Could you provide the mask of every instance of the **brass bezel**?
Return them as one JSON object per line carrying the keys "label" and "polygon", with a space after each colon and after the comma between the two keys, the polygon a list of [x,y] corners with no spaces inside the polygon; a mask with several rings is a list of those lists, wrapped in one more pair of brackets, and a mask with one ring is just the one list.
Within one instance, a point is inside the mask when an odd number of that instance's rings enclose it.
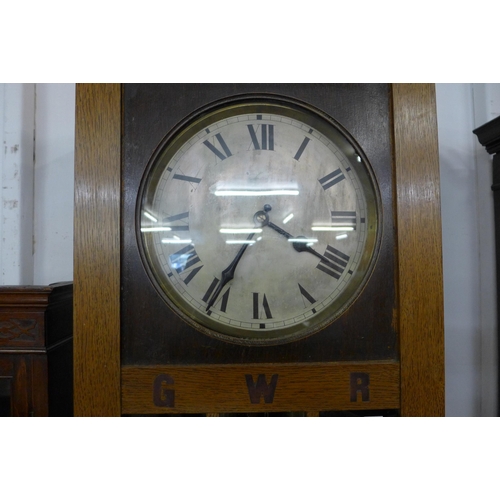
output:
{"label": "brass bezel", "polygon": [[[169,308],[195,329],[210,336],[227,342],[245,345],[272,345],[288,343],[307,337],[325,328],[345,312],[361,293],[373,271],[378,256],[382,235],[382,206],[380,193],[374,172],[367,157],[352,135],[338,122],[318,109],[299,101],[274,95],[251,94],[218,101],[195,112],[180,123],[163,139],[149,160],[142,179],[136,203],[136,234],[139,251],[146,272],[152,284]],[[365,247],[355,275],[333,303],[314,316],[314,326],[300,324],[266,331],[266,338],[262,338],[262,331],[255,332],[222,324],[203,314],[179,298],[164,275],[152,249],[152,239],[150,234],[140,232],[141,208],[154,193],[161,174],[178,150],[193,136],[213,123],[236,114],[262,113],[280,114],[307,124],[340,146],[358,177],[365,194],[367,206],[367,238]],[[358,155],[362,161],[357,160]]]}

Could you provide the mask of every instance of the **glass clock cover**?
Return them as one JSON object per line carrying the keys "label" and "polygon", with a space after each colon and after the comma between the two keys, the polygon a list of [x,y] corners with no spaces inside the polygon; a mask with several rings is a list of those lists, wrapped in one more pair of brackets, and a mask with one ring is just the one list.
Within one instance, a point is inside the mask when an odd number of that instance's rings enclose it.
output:
{"label": "glass clock cover", "polygon": [[186,321],[202,332],[225,341],[259,345],[289,342],[315,333],[340,316],[358,296],[369,277],[375,263],[380,240],[381,206],[377,184],[367,158],[350,134],[339,124],[316,109],[293,100],[254,96],[212,105],[192,116],[168,135],[151,158],[142,182],[137,207],[138,243],[145,267],[152,282],[167,304]]}

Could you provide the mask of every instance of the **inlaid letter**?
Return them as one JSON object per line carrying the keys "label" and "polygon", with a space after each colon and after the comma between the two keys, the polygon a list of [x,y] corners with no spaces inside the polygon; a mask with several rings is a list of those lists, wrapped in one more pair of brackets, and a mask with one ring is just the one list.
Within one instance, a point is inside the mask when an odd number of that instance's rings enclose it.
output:
{"label": "inlaid letter", "polygon": [[264,402],[269,404],[273,402],[278,379],[278,374],[273,374],[268,385],[265,374],[259,374],[256,381],[254,381],[253,376],[248,373],[245,377],[249,395],[250,401],[253,404],[259,404],[262,396],[264,398]]}
{"label": "inlaid letter", "polygon": [[358,395],[362,396],[361,397],[361,402],[370,402],[370,396],[369,387],[370,379],[368,373],[352,372],[350,375],[350,402],[358,402]]}
{"label": "inlaid letter", "polygon": [[166,374],[159,374],[155,379],[153,385],[153,401],[155,406],[162,407],[175,408],[175,392],[170,386],[174,385],[174,381],[172,377]]}

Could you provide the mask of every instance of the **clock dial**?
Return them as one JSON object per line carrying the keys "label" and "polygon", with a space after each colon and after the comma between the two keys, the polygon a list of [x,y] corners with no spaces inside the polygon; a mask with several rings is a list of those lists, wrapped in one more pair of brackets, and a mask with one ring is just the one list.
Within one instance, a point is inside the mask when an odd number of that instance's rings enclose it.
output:
{"label": "clock dial", "polygon": [[166,138],[151,159],[141,186],[137,211],[138,239],[145,267],[155,287],[169,305],[188,322],[205,333],[230,342],[264,344],[288,342],[314,333],[339,316],[356,298],[374,267],[380,237],[381,215],[378,190],[369,163],[358,145],[340,125],[311,108],[288,101],[246,99],[200,113]]}

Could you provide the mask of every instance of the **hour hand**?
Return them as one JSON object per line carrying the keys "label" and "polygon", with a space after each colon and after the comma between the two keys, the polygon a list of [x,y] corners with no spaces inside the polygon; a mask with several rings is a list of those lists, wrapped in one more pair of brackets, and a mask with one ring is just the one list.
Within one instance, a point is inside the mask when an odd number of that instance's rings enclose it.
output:
{"label": "hour hand", "polygon": [[[221,279],[218,284],[218,285],[213,293],[210,298],[207,305],[206,310],[207,311],[212,307],[225,285],[234,278],[234,274],[237,266],[242,256],[249,244],[245,243],[240,248],[237,254],[229,265],[226,269],[222,271],[221,275]],[[247,238],[247,241],[251,240],[254,237],[255,233],[251,233]]]}

